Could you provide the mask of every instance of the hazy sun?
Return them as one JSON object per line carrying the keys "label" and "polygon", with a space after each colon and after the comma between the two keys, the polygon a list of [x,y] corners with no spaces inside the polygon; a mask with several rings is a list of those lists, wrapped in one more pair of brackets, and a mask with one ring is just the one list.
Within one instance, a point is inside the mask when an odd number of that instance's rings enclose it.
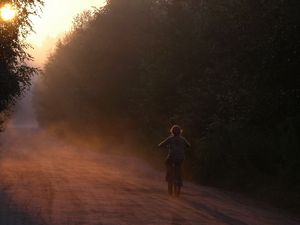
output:
{"label": "hazy sun", "polygon": [[3,6],[0,10],[1,18],[5,21],[9,21],[15,18],[16,14],[16,10],[14,9],[13,8],[10,4],[7,4]]}

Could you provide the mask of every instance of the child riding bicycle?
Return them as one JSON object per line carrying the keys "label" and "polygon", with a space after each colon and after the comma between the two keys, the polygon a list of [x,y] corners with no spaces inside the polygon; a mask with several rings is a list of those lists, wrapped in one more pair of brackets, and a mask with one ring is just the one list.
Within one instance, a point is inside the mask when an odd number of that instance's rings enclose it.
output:
{"label": "child riding bicycle", "polygon": [[177,125],[173,125],[171,129],[170,130],[171,135],[159,144],[158,146],[168,148],[168,155],[165,162],[166,164],[166,180],[168,183],[168,189],[169,195],[173,195],[173,190],[174,188],[175,196],[177,196],[177,198],[180,194],[181,188],[183,184],[181,176],[181,168],[183,161],[185,157],[185,148],[190,147],[190,143],[181,135],[182,133],[182,129]]}

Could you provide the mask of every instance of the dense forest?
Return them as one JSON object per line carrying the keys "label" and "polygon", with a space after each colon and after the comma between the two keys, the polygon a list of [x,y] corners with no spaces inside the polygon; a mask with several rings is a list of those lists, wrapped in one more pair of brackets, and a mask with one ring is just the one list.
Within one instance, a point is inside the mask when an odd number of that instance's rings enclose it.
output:
{"label": "dense forest", "polygon": [[205,184],[224,187],[253,193],[260,198],[267,198],[285,207],[299,207],[300,189],[300,84],[299,68],[300,32],[299,26],[300,16],[300,5],[298,0],[256,0],[229,0],[110,0],[106,6],[96,10],[83,13],[75,19],[72,31],[58,43],[55,52],[50,56],[41,81],[37,89],[35,102],[40,124],[45,127],[57,127],[67,132],[83,136],[115,137],[119,140],[129,138],[143,144],[145,148],[156,145],[165,135],[171,124],[179,124],[185,129],[184,133],[190,140],[193,146],[186,161],[193,179]]}

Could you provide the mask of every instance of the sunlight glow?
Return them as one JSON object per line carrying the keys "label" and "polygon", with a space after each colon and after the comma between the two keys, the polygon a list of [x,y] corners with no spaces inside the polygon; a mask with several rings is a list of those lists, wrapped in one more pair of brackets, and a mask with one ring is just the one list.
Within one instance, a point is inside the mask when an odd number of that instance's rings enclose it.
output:
{"label": "sunlight glow", "polygon": [[15,9],[13,9],[12,5],[8,4],[6,4],[1,8],[0,12],[1,10],[1,18],[5,21],[10,21],[14,19],[16,15],[16,13],[17,13]]}
{"label": "sunlight glow", "polygon": [[90,10],[94,7],[101,7],[106,4],[106,0],[44,0],[44,5],[42,8],[42,12],[38,11],[39,16],[32,15],[28,18],[32,21],[33,30],[36,32],[31,33],[27,38],[28,43],[34,48],[29,52],[35,59],[35,66],[42,66],[50,54],[55,48],[57,41],[62,38],[71,30],[74,17],[85,10]]}

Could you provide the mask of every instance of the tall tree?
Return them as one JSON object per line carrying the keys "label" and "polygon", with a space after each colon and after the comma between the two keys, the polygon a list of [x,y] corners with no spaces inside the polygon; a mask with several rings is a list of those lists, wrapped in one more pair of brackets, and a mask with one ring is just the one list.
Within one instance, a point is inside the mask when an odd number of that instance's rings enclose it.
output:
{"label": "tall tree", "polygon": [[37,15],[43,4],[43,0],[5,0],[0,2],[0,8],[7,6],[9,6],[16,11],[16,17],[6,21],[4,17],[0,17],[0,95],[0,129],[1,129],[4,121],[17,99],[30,84],[31,78],[38,70],[27,64],[33,59],[27,51],[30,46],[26,41],[28,34],[33,31],[32,23],[29,16]]}

